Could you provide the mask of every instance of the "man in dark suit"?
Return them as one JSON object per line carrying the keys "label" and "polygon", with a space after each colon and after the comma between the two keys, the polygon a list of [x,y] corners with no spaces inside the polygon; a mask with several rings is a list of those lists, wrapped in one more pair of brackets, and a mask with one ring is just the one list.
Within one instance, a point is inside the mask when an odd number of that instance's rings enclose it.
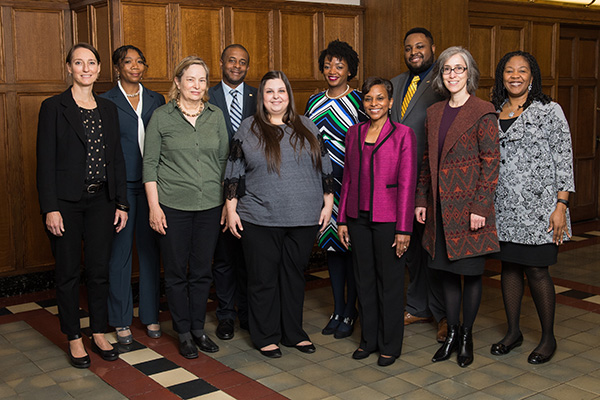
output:
{"label": "man in dark suit", "polygon": [[[237,315],[240,321],[240,327],[248,330],[248,313],[245,265],[240,241],[228,231],[220,234],[214,256],[213,263],[213,276],[218,304],[216,312],[219,322],[216,332],[217,337],[223,340],[228,340],[234,337],[234,323],[236,316],[235,302],[237,302]],[[250,62],[248,51],[241,44],[231,44],[223,50],[220,61],[222,72],[222,81],[209,89],[210,102],[218,106],[223,112],[225,118],[230,141],[239,127],[242,120],[255,114],[256,108],[256,97],[257,89],[244,83]]]}
{"label": "man in dark suit", "polygon": [[[404,40],[405,52],[405,62],[409,70],[391,80],[394,88],[393,98],[394,102],[391,114],[392,120],[411,127],[415,133],[417,141],[417,176],[420,171],[421,163],[427,142],[427,133],[425,129],[426,110],[432,104],[444,99],[432,89],[433,71],[435,47],[432,35],[427,29],[418,27],[410,30],[406,33]],[[427,322],[431,321],[433,316],[438,323],[437,340],[441,342],[445,340],[447,328],[441,283],[434,270],[427,267],[428,255],[423,249],[421,243],[423,232],[423,225],[414,222],[414,234],[406,255],[410,278],[407,294],[407,302],[405,310],[404,324],[408,325],[412,323]]]}

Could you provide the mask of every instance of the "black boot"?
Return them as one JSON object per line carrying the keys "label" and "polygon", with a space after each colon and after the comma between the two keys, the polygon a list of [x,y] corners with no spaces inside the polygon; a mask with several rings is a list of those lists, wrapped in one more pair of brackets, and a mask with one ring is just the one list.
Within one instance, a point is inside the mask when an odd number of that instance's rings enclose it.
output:
{"label": "black boot", "polygon": [[459,342],[459,325],[448,325],[448,330],[445,341],[441,347],[437,351],[433,357],[431,361],[436,362],[446,360],[450,357],[453,352],[458,348]]}
{"label": "black boot", "polygon": [[457,360],[458,365],[463,368],[469,365],[473,362],[473,347],[472,328],[468,328],[463,326],[461,329],[459,337],[460,342],[459,347],[459,351],[458,355]]}

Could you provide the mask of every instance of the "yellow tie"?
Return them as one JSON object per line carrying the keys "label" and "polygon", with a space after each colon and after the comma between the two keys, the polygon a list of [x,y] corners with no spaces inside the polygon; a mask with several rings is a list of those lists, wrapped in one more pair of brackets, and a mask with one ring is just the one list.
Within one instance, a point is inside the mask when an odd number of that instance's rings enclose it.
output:
{"label": "yellow tie", "polygon": [[412,79],[412,80],[408,88],[405,96],[402,103],[401,112],[401,118],[404,118],[405,113],[415,92],[416,92],[417,87],[417,83],[418,83],[420,79],[418,75]]}

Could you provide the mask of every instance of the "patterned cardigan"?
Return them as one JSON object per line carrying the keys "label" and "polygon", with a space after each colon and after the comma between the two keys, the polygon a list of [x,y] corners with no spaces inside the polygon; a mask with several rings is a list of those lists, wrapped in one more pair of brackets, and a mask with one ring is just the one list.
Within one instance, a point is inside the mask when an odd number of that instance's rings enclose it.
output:
{"label": "patterned cardigan", "polygon": [[[522,113],[506,132],[499,131],[501,160],[499,180],[495,198],[499,241],[533,245],[552,243],[552,232],[548,233],[549,218],[556,206],[557,192],[562,191],[574,192],[573,157],[569,125],[560,106],[555,101],[545,105],[536,100]],[[567,221],[570,231],[570,217],[567,209]]]}
{"label": "patterned cardigan", "polygon": [[[426,123],[428,143],[420,173],[416,197],[416,206],[428,208],[423,239],[423,246],[434,259],[435,257],[436,224],[442,222],[445,236],[448,258],[452,261],[500,251],[495,225],[494,194],[498,178],[499,154],[497,115],[491,103],[471,95],[458,113],[447,133],[439,162],[438,153],[439,130],[444,108],[448,101],[437,102],[428,109]],[[471,212],[486,218],[485,226],[477,231],[470,231],[470,216]],[[436,209],[439,197],[443,221],[436,221]]]}

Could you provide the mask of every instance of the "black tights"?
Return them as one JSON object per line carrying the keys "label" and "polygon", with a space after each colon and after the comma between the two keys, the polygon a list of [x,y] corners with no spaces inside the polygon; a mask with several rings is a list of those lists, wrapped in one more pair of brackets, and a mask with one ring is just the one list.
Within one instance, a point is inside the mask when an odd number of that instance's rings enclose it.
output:
{"label": "black tights", "polygon": [[467,328],[472,328],[480,305],[482,290],[482,284],[481,275],[469,276],[464,274],[464,290],[462,287],[461,280],[461,276],[447,271],[442,271],[443,277],[443,286],[444,298],[446,305],[446,314],[448,325],[460,325],[460,310],[462,301],[463,315],[463,326]]}
{"label": "black tights", "polygon": [[544,355],[549,355],[554,351],[556,344],[553,331],[555,310],[555,289],[547,267],[534,267],[503,261],[501,278],[503,298],[508,324],[508,331],[501,343],[507,345],[512,343],[520,336],[520,328],[519,324],[521,305],[524,289],[524,273],[526,276],[541,324],[542,332],[541,341],[534,351]]}

